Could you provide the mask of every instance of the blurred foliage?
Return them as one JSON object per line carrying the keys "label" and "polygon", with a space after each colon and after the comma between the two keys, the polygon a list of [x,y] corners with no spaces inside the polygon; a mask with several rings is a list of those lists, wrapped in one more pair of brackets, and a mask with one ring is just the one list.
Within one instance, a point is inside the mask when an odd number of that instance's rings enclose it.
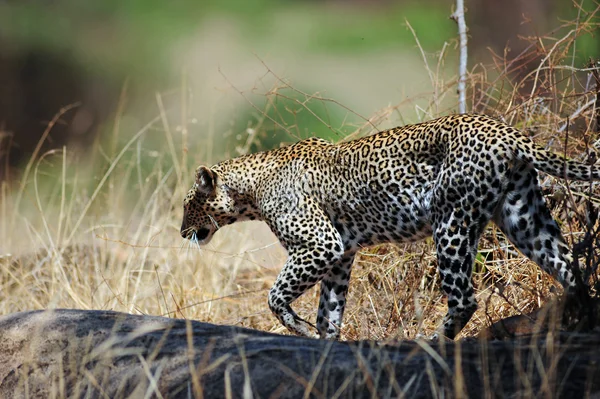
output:
{"label": "blurred foliage", "polygon": [[239,111],[239,116],[230,122],[230,128],[224,133],[223,142],[225,153],[233,156],[276,148],[310,137],[319,137],[331,141],[336,141],[345,136],[344,128],[348,128],[353,119],[336,104],[316,97],[312,98],[303,91],[288,89],[280,89],[276,93],[256,102],[264,104],[260,112],[254,107],[247,105]]}
{"label": "blurred foliage", "polygon": [[449,8],[444,4],[435,4],[428,6],[422,3],[409,3],[397,4],[383,13],[375,8],[366,18],[365,11],[356,8],[330,14],[325,12],[313,17],[317,19],[313,22],[318,28],[310,43],[316,49],[323,51],[369,51],[387,47],[415,47],[415,39],[406,24],[408,22],[416,32],[420,43],[426,51],[438,51],[445,41],[450,40],[455,34],[456,26],[449,18]]}
{"label": "blurred foliage", "polygon": [[[556,1],[556,13],[559,17],[557,18],[559,22],[563,22],[577,20],[586,21],[590,20],[592,26],[594,25],[597,27],[600,21],[597,10],[600,5],[597,0],[580,0],[575,2],[567,1]],[[574,48],[576,65],[582,67],[586,65],[591,57],[596,59],[600,58],[600,39],[598,30],[588,30],[577,37]]]}
{"label": "blurred foliage", "polygon": [[[62,51],[86,68],[106,74],[131,75],[135,78],[150,78],[158,85],[172,73],[168,57],[169,48],[178,40],[194,33],[207,19],[219,16],[232,18],[242,37],[254,43],[255,39],[277,41],[286,47],[300,51],[346,53],[416,45],[412,33],[406,28],[405,21],[409,22],[415,30],[425,51],[437,51],[445,41],[450,41],[455,35],[456,26],[448,17],[452,2],[436,0],[427,2],[411,1],[372,4],[312,1],[244,0],[175,0],[167,2],[158,0],[104,0],[100,1],[70,0],[54,0],[50,2],[23,0],[0,2],[0,42],[12,49],[39,47]],[[555,10],[561,21],[579,17],[585,19],[586,14],[597,7],[595,0],[584,0],[576,2],[557,0]],[[598,38],[591,32],[582,36],[577,43],[577,51],[581,61],[597,54]]]}
{"label": "blurred foliage", "polygon": [[177,40],[192,34],[208,17],[225,16],[233,19],[242,36],[248,40],[279,40],[287,46],[299,50],[336,52],[373,51],[386,47],[414,45],[412,34],[406,29],[405,20],[409,20],[425,48],[435,50],[453,34],[454,26],[448,18],[448,6],[437,1],[434,7],[420,3],[403,3],[392,7],[326,6],[318,2],[284,2],[272,0],[223,0],[179,0],[167,2],[155,0],[105,1],[57,0],[50,2],[18,1],[0,3],[0,38],[13,49],[42,47],[68,53],[71,58],[87,68],[98,69],[105,73],[132,74],[136,77],[159,78],[168,72],[169,60],[162,57]]}
{"label": "blurred foliage", "polygon": [[[330,54],[340,56],[359,53],[367,58],[370,52],[394,51],[399,53],[408,46],[417,55],[415,39],[407,26],[407,21],[415,31],[421,45],[426,52],[440,51],[444,42],[452,42],[456,35],[456,24],[448,18],[454,1],[433,0],[429,1],[350,2],[258,0],[126,0],[56,0],[48,1],[21,0],[0,2],[0,48],[5,52],[16,52],[40,49],[53,52],[76,66],[85,74],[99,77],[105,86],[112,84],[118,87],[128,77],[131,98],[141,94],[135,91],[148,90],[151,102],[155,91],[169,90],[179,83],[181,71],[173,67],[173,46],[200,33],[207,23],[231,22],[248,52],[291,52],[299,57],[311,54]],[[352,123],[345,111],[318,100],[312,100],[292,95],[257,101],[258,109],[248,105],[235,112],[235,118],[224,132],[216,133],[230,142],[223,144],[230,153],[267,149],[313,135],[336,140],[343,123]],[[595,0],[582,0],[578,2],[555,0],[555,13],[560,16],[552,25],[578,18],[584,21],[597,4]],[[581,67],[590,56],[598,56],[598,38],[592,31],[582,35],[576,42],[576,64]],[[138,119],[138,126],[157,110],[152,106],[151,114]],[[127,128],[122,124],[121,131],[135,132],[139,126]],[[249,141],[246,135],[249,130],[256,136]],[[403,65],[398,65],[399,77]],[[259,112],[263,106],[266,114]]]}

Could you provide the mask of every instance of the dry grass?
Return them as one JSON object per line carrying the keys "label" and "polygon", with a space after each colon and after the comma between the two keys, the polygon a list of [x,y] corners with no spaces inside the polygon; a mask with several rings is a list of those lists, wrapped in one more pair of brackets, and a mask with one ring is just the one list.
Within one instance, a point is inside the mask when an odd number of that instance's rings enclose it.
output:
{"label": "dry grass", "polygon": [[[157,116],[132,135],[122,123],[120,106],[112,133],[83,156],[64,148],[42,154],[36,152],[17,181],[3,184],[0,191],[0,313],[49,308],[108,309],[132,313],[192,319],[220,324],[243,326],[278,333],[287,333],[267,308],[266,298],[286,255],[264,224],[251,222],[223,228],[206,248],[197,248],[180,238],[181,202],[191,182],[195,163],[211,160],[215,135],[201,141],[188,138],[187,89],[184,82],[175,95],[156,96]],[[471,110],[499,117],[518,127],[552,150],[585,160],[587,149],[597,146],[600,122],[598,115],[600,82],[593,78],[598,69],[576,65],[572,53],[574,40],[580,33],[598,27],[596,10],[546,37],[535,38],[524,59],[536,54],[542,62],[516,84],[508,77],[524,60],[499,60],[495,66],[476,66],[470,71],[468,98]],[[342,338],[349,340],[369,339],[390,341],[432,334],[447,310],[436,273],[436,260],[431,240],[419,243],[396,246],[382,245],[362,251],[353,268]],[[474,336],[491,323],[509,316],[534,311],[560,291],[553,279],[519,253],[492,225],[483,236],[473,278],[480,308],[460,336]],[[456,105],[453,101],[456,80],[445,78],[443,65],[450,50],[446,47],[433,57],[421,51],[432,89],[403,102],[415,103],[416,118],[407,118],[399,112],[400,103],[369,117],[357,116],[363,120],[346,139],[376,131],[379,126],[422,120],[452,112]],[[570,244],[579,241],[585,232],[586,198],[598,205],[598,190],[587,183],[569,183],[544,176],[541,183],[548,193],[547,199]],[[307,104],[318,101],[353,112],[335,100],[297,90],[265,66],[266,74],[275,84],[264,92],[268,108],[277,106],[278,97],[294,99],[299,109],[309,112]],[[266,123],[300,137],[302,126],[285,126],[257,106],[259,119],[237,153],[245,153],[260,137]],[[298,313],[309,320],[315,317],[319,291],[313,288],[293,305]],[[457,373],[449,385],[432,386],[432,394],[444,395],[449,386],[455,396],[462,396],[465,382],[460,372],[460,352],[456,357]],[[539,371],[551,382],[558,379],[551,368]],[[319,119],[337,134],[349,126],[335,127],[327,120]],[[49,125],[44,140],[63,113],[71,111],[66,107]],[[554,392],[549,385],[544,387],[545,396],[552,397]],[[526,382],[529,369],[523,369],[519,378]],[[278,114],[298,110],[278,109]],[[247,92],[235,88],[244,98]]]}
{"label": "dry grass", "polygon": [[[208,159],[206,142],[194,142],[186,136],[185,94],[180,96],[183,102],[174,111],[157,96],[157,116],[127,141],[117,114],[114,131],[107,140],[97,142],[85,164],[67,149],[34,155],[18,181],[1,186],[1,225],[0,313],[47,308],[113,309],[119,311],[184,318],[286,333],[266,307],[267,292],[286,256],[264,225],[249,223],[224,228],[207,248],[195,248],[180,238],[181,201],[192,181],[193,162]],[[491,114],[525,130],[555,151],[578,157],[598,139],[594,110],[598,100],[591,68],[577,67],[570,54],[576,35],[598,24],[590,16],[564,27],[565,36],[539,37],[529,51],[538,53],[543,62],[520,82],[513,84],[507,77],[520,61],[509,61],[485,68],[477,65],[469,74],[471,110]],[[403,339],[433,332],[447,310],[437,282],[435,254],[430,241],[402,246],[380,246],[362,251],[354,266],[343,333],[343,339]],[[556,282],[514,249],[492,226],[482,240],[480,262],[474,275],[480,309],[461,335],[474,336],[492,321],[536,309],[552,296]],[[448,53],[446,48],[434,57],[423,56],[432,82],[432,90],[413,98],[431,98],[427,105],[414,108],[423,119],[451,112],[455,80],[445,80],[440,68]],[[569,240],[579,237],[584,229],[572,214],[587,195],[588,184],[570,184],[568,190],[564,182],[544,177],[542,183],[559,201],[552,204]],[[299,108],[313,100],[344,107],[336,101],[297,91],[267,68],[266,72],[274,78],[275,86],[264,93],[270,101],[291,91],[306,97],[306,102],[298,101]],[[365,120],[349,137],[373,132],[380,123],[404,119],[396,114],[397,107],[390,107]],[[293,305],[300,315],[313,319],[319,294],[314,288]]]}

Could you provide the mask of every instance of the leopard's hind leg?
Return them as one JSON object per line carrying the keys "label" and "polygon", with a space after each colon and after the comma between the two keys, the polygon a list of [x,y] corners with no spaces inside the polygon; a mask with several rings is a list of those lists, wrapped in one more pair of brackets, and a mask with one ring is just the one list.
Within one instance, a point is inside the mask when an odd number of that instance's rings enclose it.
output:
{"label": "leopard's hind leg", "polygon": [[515,246],[518,250],[538,264],[547,272],[558,279],[568,292],[574,290],[575,286],[574,276],[571,267],[572,255],[563,237],[560,229],[547,207],[538,182],[537,171],[532,167],[526,164],[519,164],[514,168],[511,180],[506,190],[506,194],[494,217],[495,222],[501,230]]}
{"label": "leopard's hind leg", "polygon": [[453,339],[469,321],[477,308],[471,277],[473,265],[477,253],[480,236],[491,219],[500,200],[504,182],[498,177],[488,177],[484,169],[477,171],[482,175],[481,179],[466,175],[457,169],[449,168],[441,174],[434,190],[432,209],[432,224],[442,288],[448,299],[448,312],[444,319],[441,331],[446,337]]}

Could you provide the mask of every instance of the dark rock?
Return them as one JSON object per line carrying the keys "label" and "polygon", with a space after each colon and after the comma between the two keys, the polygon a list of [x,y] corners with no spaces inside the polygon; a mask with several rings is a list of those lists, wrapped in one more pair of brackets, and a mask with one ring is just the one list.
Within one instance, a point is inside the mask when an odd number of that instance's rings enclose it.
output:
{"label": "dark rock", "polygon": [[540,336],[528,336],[509,341],[466,340],[439,344],[426,341],[409,341],[386,344],[366,341],[356,342],[336,342],[278,335],[241,328],[159,317],[132,315],[108,311],[56,310],[17,313],[0,318],[0,397],[61,397],[112,398],[158,396],[173,398],[204,397],[272,397],[369,398],[450,396],[489,397],[504,396],[508,397],[593,395],[600,391],[600,335],[559,333]]}

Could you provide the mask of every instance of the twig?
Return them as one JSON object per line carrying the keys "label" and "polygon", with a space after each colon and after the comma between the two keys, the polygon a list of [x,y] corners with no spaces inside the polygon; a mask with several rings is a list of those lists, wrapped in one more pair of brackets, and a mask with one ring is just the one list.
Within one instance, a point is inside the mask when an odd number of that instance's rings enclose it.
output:
{"label": "twig", "polygon": [[[282,78],[271,69],[264,60],[257,56],[257,58],[262,64],[270,75],[271,75],[279,82],[283,85],[283,88],[289,89],[304,96],[307,99],[311,99],[318,100],[322,102],[329,102],[355,115],[366,122],[366,124],[370,124],[374,130],[378,127],[372,122],[370,118],[364,116],[353,110],[349,107],[338,101],[333,98],[328,98],[320,96],[321,95],[311,94],[297,89],[291,85]],[[326,126],[329,128],[335,133],[338,133],[330,126]]]}
{"label": "twig", "polygon": [[595,61],[591,59],[589,65],[596,84],[595,87],[596,94],[595,99],[595,104],[594,113],[596,121],[596,132],[600,132],[600,75],[598,71],[600,70],[600,61],[593,62]]}
{"label": "twig", "polygon": [[75,102],[60,109],[48,124],[37,144],[26,166],[22,176],[19,190],[15,201],[14,202],[14,211],[10,226],[14,229],[17,214],[25,189],[25,188],[30,171],[43,145],[56,123],[59,122],[60,118],[69,111],[80,106],[80,102]]}
{"label": "twig", "polygon": [[450,18],[454,20],[458,24],[459,36],[459,47],[460,51],[459,68],[458,93],[459,97],[459,113],[466,113],[466,82],[467,60],[467,29],[464,16],[464,0],[457,0],[456,3],[457,8]]}
{"label": "twig", "polygon": [[432,87],[436,92],[436,81],[435,76],[429,66],[425,52],[422,46],[415,31],[407,19],[405,19],[405,23],[408,28],[411,32],[418,48],[421,54],[422,59],[425,65],[425,69],[429,76],[431,83]]}
{"label": "twig", "polygon": [[558,133],[561,133],[567,129],[569,121],[579,117],[579,115],[593,105],[595,101],[591,100],[583,104],[570,115],[565,123],[559,128],[557,130]]}
{"label": "twig", "polygon": [[533,100],[537,85],[540,71],[542,66],[549,60],[552,55],[559,47],[562,43],[568,39],[570,39],[571,35],[575,35],[578,33],[573,29],[568,32],[565,36],[558,40],[556,42],[552,47],[547,53],[540,63],[539,67],[535,70],[535,76],[533,81],[534,83],[531,90],[529,98]]}
{"label": "twig", "polygon": [[73,227],[71,233],[65,241],[65,245],[68,245],[75,236],[80,225],[87,214],[93,202],[99,194],[103,186],[117,165],[120,160],[131,146],[157,122],[161,119],[158,115],[138,131],[125,145],[112,161],[109,167],[98,184],[92,195],[88,200],[79,217]]}

